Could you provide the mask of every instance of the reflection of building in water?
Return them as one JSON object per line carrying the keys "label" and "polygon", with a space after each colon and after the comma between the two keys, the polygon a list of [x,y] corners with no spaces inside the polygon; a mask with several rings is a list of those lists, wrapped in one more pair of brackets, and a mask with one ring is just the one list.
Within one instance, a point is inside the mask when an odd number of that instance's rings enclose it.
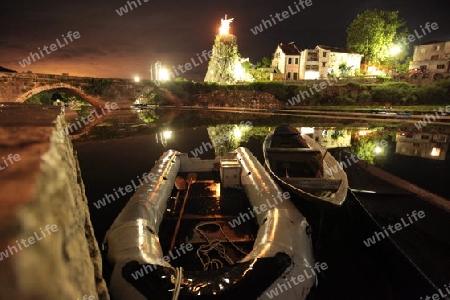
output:
{"label": "reflection of building in water", "polygon": [[438,160],[445,160],[447,151],[448,151],[450,135],[445,134],[431,133],[398,132],[396,136],[396,153],[409,156],[415,156],[433,159]]}
{"label": "reflection of building in water", "polygon": [[313,128],[305,127],[300,128],[302,134],[307,134],[312,136],[316,142],[317,142],[322,146],[327,149],[339,147],[351,147],[351,131],[345,129],[325,128],[317,127]]}

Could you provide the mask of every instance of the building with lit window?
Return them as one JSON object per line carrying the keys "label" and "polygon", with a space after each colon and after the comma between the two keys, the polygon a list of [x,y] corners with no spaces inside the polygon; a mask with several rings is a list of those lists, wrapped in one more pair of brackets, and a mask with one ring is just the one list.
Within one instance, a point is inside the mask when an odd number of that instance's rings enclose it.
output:
{"label": "building with lit window", "polygon": [[315,79],[326,78],[329,76],[334,76],[339,77],[343,76],[339,68],[340,65],[345,64],[349,71],[346,75],[351,76],[355,75],[355,71],[360,68],[361,60],[363,55],[349,51],[343,48],[319,45],[312,49],[306,49],[301,52],[300,75],[300,79]]}
{"label": "building with lit window", "polygon": [[432,42],[423,43],[419,45],[414,46],[414,50],[413,59],[410,63],[409,68],[411,73],[431,73],[435,80],[443,77],[443,73],[450,73],[450,41],[445,42],[443,41],[430,41]]}
{"label": "building with lit window", "polygon": [[280,43],[277,47],[273,56],[272,62],[271,66],[277,70],[275,74],[272,74],[271,80],[299,80],[300,62],[300,52],[298,48],[292,43],[286,44]]}
{"label": "building with lit window", "polygon": [[353,53],[342,48],[319,45],[312,49],[307,49],[300,51],[293,43],[278,45],[273,57],[271,66],[278,71],[271,75],[271,80],[311,80],[325,78],[329,76],[334,76],[339,77],[343,75],[339,69],[340,64],[345,64],[350,70],[347,75],[352,76],[356,70],[360,68],[362,54]]}

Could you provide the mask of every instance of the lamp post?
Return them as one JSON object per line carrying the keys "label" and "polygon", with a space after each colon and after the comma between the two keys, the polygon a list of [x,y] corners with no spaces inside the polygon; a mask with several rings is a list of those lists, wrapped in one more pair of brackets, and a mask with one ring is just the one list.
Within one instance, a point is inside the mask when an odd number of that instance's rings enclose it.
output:
{"label": "lamp post", "polygon": [[[390,47],[389,51],[390,55],[392,58],[392,63],[393,65],[394,63],[395,58],[401,51],[401,47],[395,44],[394,44]],[[392,76],[394,72],[394,68],[392,64],[391,68],[391,74]]]}

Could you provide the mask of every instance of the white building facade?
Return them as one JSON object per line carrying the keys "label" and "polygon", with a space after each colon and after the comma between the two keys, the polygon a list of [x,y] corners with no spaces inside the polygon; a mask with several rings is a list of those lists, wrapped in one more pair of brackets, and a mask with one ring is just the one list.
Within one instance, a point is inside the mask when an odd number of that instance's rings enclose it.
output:
{"label": "white building facade", "polygon": [[[341,77],[343,75],[339,69],[340,65],[345,64],[350,71],[345,75],[351,76],[355,75],[355,71],[360,68],[362,54],[353,53],[342,48],[319,45],[312,49],[306,49],[301,51],[292,43],[285,45],[279,44],[274,54],[272,62],[272,67],[279,70],[278,74],[274,74],[272,77],[273,80],[309,80],[322,79],[331,76]],[[283,76],[279,74],[284,74]]]}
{"label": "white building facade", "polygon": [[434,42],[423,43],[423,44],[414,46],[413,60],[410,62],[409,69],[415,71],[419,71],[423,73],[450,73],[450,41],[445,42],[443,41],[432,41]]}
{"label": "white building facade", "polygon": [[286,44],[280,43],[277,48],[273,56],[272,62],[271,66],[279,71],[278,75],[274,75],[272,79],[275,80],[279,80],[294,81],[299,79],[300,65],[300,52],[298,48],[292,43]]}

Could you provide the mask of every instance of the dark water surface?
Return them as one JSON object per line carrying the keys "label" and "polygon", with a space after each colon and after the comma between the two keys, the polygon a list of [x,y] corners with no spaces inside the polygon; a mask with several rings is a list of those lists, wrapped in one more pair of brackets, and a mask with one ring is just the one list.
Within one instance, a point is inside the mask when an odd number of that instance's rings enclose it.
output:
{"label": "dark water surface", "polygon": [[[337,157],[342,150],[359,153],[383,169],[444,197],[450,198],[447,177],[450,171],[450,163],[447,153],[440,153],[442,160],[396,154],[397,132],[410,134],[416,130],[412,124],[380,122],[368,122],[364,120],[350,120],[311,118],[303,118],[299,116],[282,116],[269,113],[215,112],[207,110],[158,110],[145,111],[126,110],[113,112],[73,142],[79,159],[93,224],[97,239],[101,243],[107,230],[133,194],[120,195],[119,189],[131,184],[152,168],[155,162],[166,149],[174,149],[194,155],[201,154],[201,158],[212,158],[240,146],[248,147],[258,159],[262,162],[262,143],[266,134],[279,124],[287,122],[299,127],[305,127],[325,145],[342,145],[328,150]],[[303,203],[297,199],[293,199],[312,226],[316,261],[328,263],[329,268],[319,277],[319,285],[314,295],[316,299],[404,299],[419,298],[426,295],[426,289],[420,287],[420,281],[399,262],[397,267],[383,262],[395,259],[388,251],[381,255],[368,250],[360,241],[373,233],[374,229],[358,205],[353,202],[350,194],[347,207],[337,210],[326,210]],[[446,126],[434,127],[430,125],[425,128],[433,134],[448,135],[450,131]],[[96,201],[103,199],[107,193],[112,201],[103,206]],[[448,152],[448,139],[440,144],[441,152]],[[379,155],[374,152],[377,146],[381,148]],[[105,272],[110,271],[105,259]],[[433,150],[429,143],[425,147],[431,147],[427,153]]]}

